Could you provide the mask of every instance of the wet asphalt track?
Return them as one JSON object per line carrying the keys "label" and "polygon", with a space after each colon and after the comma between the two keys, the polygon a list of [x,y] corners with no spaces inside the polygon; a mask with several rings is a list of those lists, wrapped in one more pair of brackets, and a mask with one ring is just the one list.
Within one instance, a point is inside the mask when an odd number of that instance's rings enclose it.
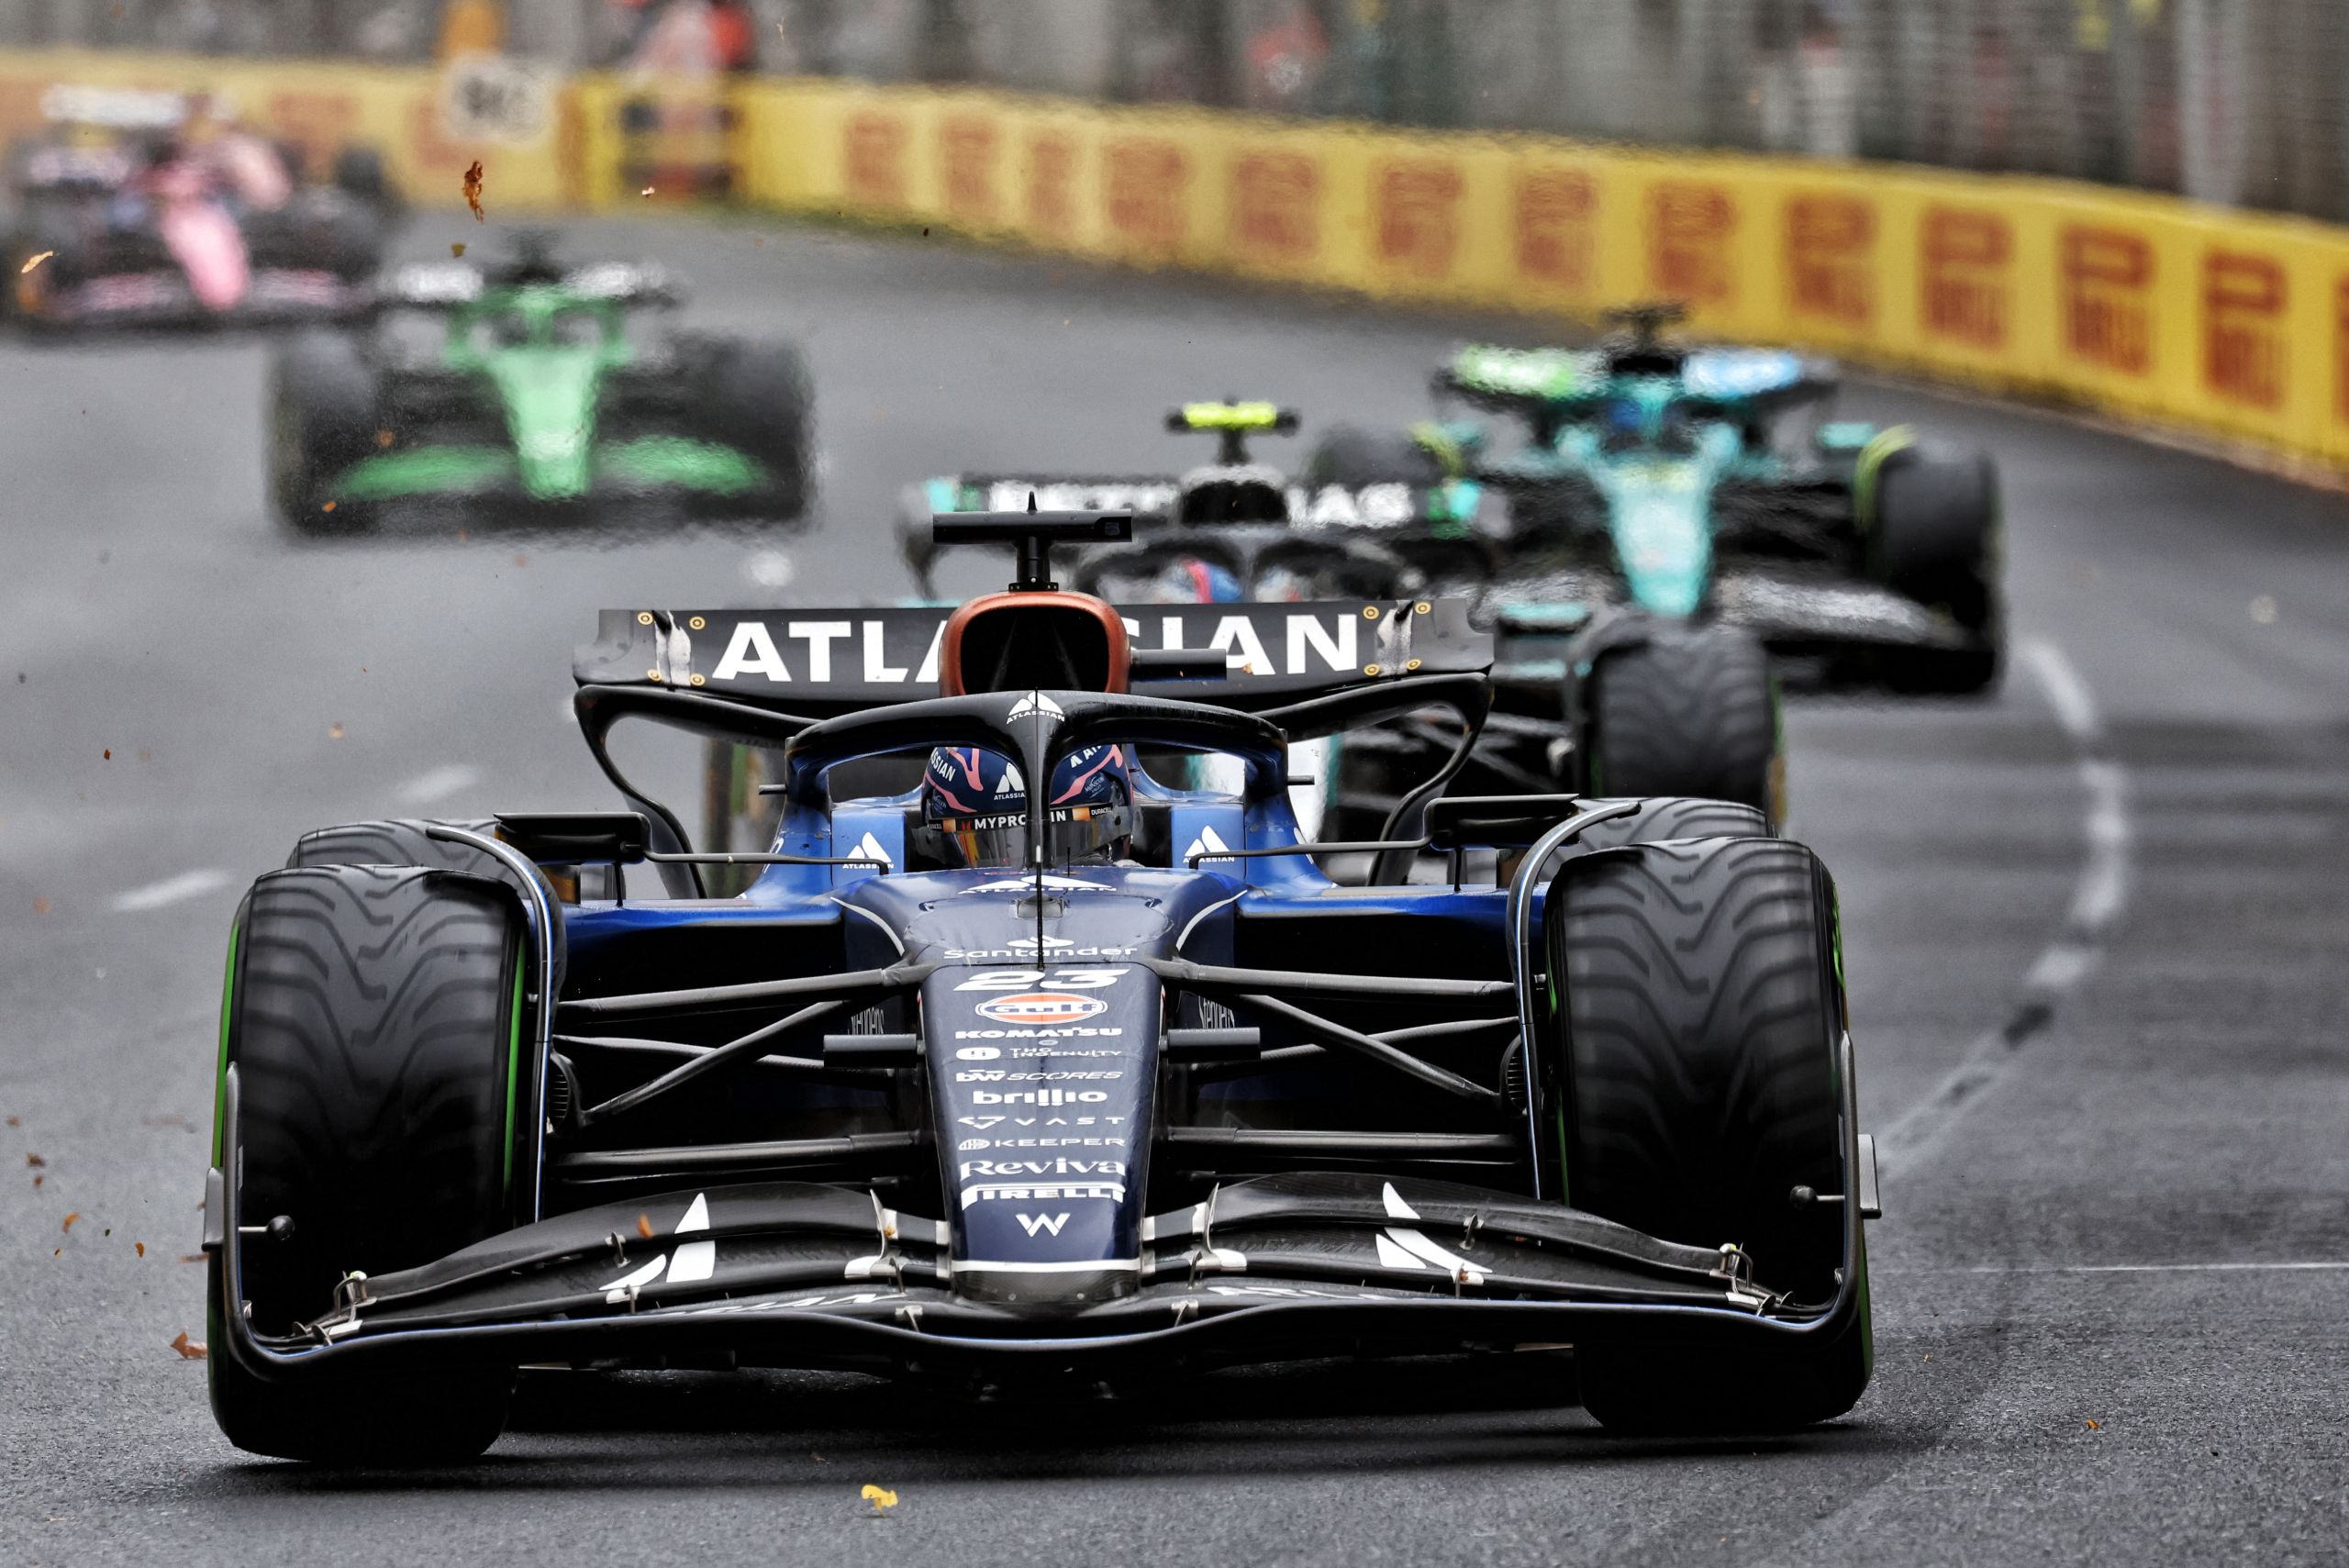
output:
{"label": "wet asphalt track", "polygon": [[[478,1468],[426,1477],[332,1476],[240,1458],[218,1438],[173,1336],[202,1326],[196,1229],[221,951],[237,891],[308,827],[369,815],[606,805],[562,714],[571,651],[601,605],[762,600],[854,601],[899,588],[884,528],[903,478],[965,464],[1167,465],[1159,410],[1186,395],[1270,395],[1317,416],[1412,417],[1425,370],[1461,325],[890,241],[718,226],[611,224],[580,230],[600,247],[667,258],[696,281],[701,320],[802,335],[816,368],[828,472],[821,528],[786,541],[721,532],[597,541],[532,533],[302,545],[262,516],[259,347],[224,341],[0,351],[0,1562],[939,1562],[1428,1563],[2338,1561],[2349,1518],[2349,504],[2056,422],[1865,385],[1844,406],[1989,443],[2005,465],[2014,623],[2029,654],[1989,704],[1799,706],[1792,722],[1796,823],[1842,878],[1865,1115],[1887,1137],[1886,1220],[1874,1230],[1879,1374],[1852,1418],[1785,1440],[1682,1446],[1609,1440],[1526,1365],[1344,1368],[1197,1383],[1175,1408],[951,1406],[885,1386],[794,1378],[564,1380]],[[858,1518],[863,1482],[900,1492],[888,1520]],[[413,234],[417,255],[478,229]]]}

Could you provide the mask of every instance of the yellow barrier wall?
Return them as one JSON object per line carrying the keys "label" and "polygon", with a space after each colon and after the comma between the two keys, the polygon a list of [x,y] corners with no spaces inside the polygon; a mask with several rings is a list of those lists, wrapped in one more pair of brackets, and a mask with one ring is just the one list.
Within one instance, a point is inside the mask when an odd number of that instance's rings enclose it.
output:
{"label": "yellow barrier wall", "polygon": [[1103,260],[1206,269],[1412,300],[1587,314],[1657,296],[1688,301],[1700,332],[1803,345],[2002,391],[2051,396],[2349,465],[2349,233],[2321,225],[2060,182],[1881,166],[1628,150],[1541,138],[1439,134],[1288,122],[1189,109],[1125,109],[982,92],[895,89],[826,81],[776,81],[737,88],[739,186],[751,200],[790,211],[914,222]]}
{"label": "yellow barrier wall", "polygon": [[1910,168],[1642,151],[1540,138],[1431,133],[1295,122],[1179,107],[1122,108],[1014,95],[783,79],[730,83],[730,128],[708,86],[534,80],[526,66],[480,58],[443,70],[46,50],[0,55],[0,140],[39,126],[41,94],[59,83],[221,92],[241,117],[309,150],[321,169],[345,145],[377,146],[395,185],[419,206],[461,206],[463,170],[481,160],[490,216],[638,201],[648,167],[675,171],[674,199],[693,190],[699,164],[730,156],[738,196],[782,211],[928,224],[978,237],[1127,264],[1179,266],[1356,292],[1375,297],[1591,315],[1606,306],[1665,296],[1689,303],[1699,332],[1809,346],[1997,390],[2060,398],[2349,467],[2349,230],[2079,184]]}

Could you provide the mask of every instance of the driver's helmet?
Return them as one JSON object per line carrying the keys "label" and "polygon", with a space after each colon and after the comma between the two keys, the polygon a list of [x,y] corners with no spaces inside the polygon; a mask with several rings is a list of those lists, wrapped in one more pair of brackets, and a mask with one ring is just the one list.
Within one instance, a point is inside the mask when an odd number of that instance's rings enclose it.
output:
{"label": "driver's helmet", "polygon": [[[918,843],[928,858],[950,866],[970,868],[1016,868],[1029,864],[1026,785],[1018,764],[1002,754],[976,748],[941,748],[932,751],[921,789],[924,824]],[[1060,760],[1046,795],[1046,865],[1111,862],[1126,858],[1132,832],[1130,779],[1119,747],[1107,745],[1081,748]]]}

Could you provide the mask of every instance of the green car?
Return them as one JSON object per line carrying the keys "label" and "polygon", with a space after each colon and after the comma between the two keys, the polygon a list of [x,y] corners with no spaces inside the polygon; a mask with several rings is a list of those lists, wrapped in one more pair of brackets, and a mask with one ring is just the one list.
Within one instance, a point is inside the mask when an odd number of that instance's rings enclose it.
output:
{"label": "green car", "polygon": [[[1439,398],[1503,420],[1448,419],[1400,432],[1335,427],[1307,461],[1308,484],[1475,482],[1485,494],[1478,531],[1492,542],[1500,564],[1477,595],[1479,614],[1501,639],[1494,673],[1503,712],[1546,717],[1564,703],[1575,737],[1566,783],[1612,793],[1713,795],[1779,810],[1781,769],[1776,691],[1780,677],[1809,688],[1965,695],[1992,687],[2003,659],[1997,473],[1987,455],[1920,440],[1909,430],[1827,418],[1836,384],[1831,367],[1783,350],[1679,347],[1662,339],[1677,308],[1653,306],[1620,314],[1630,331],[1595,350],[1464,347],[1434,377]],[[1430,514],[1416,524],[1432,538],[1453,523]]]}
{"label": "green car", "polygon": [[615,263],[564,271],[529,250],[495,274],[457,263],[409,267],[394,275],[384,315],[369,334],[314,333],[295,339],[274,356],[269,385],[272,502],[284,521],[302,533],[362,531],[396,507],[564,517],[625,506],[632,514],[790,520],[805,512],[811,484],[811,389],[796,348],[669,330],[655,314],[676,304],[676,291],[659,270]]}

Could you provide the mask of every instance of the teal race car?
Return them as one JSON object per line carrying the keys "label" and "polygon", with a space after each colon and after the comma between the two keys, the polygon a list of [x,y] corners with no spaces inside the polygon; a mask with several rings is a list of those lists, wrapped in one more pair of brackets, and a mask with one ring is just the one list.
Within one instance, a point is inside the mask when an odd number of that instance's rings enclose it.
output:
{"label": "teal race car", "polygon": [[[1623,313],[1624,334],[1593,350],[1464,347],[1434,377],[1446,418],[1398,432],[1335,427],[1307,461],[1307,484],[1475,483],[1483,491],[1480,527],[1505,562],[1480,595],[1480,613],[1503,638],[1495,681],[1538,711],[1553,711],[1561,687],[1575,713],[1574,784],[1744,798],[1777,768],[1776,685],[1782,676],[1815,687],[1964,695],[1992,687],[2003,660],[1998,484],[1988,456],[1922,441],[1913,430],[1827,418],[1837,384],[1831,366],[1786,351],[1753,349],[1686,349],[1664,339],[1678,309],[1653,306]],[[1449,514],[1414,522],[1430,533],[1458,526]]]}
{"label": "teal race car", "polygon": [[533,247],[509,265],[489,272],[459,262],[410,266],[393,275],[383,317],[367,334],[316,333],[294,340],[273,358],[268,395],[272,503],[284,522],[304,534],[365,530],[398,509],[569,520],[624,506],[632,517],[795,519],[805,512],[812,484],[812,392],[796,347],[672,330],[662,318],[679,293],[661,269],[619,263],[562,269]]}

